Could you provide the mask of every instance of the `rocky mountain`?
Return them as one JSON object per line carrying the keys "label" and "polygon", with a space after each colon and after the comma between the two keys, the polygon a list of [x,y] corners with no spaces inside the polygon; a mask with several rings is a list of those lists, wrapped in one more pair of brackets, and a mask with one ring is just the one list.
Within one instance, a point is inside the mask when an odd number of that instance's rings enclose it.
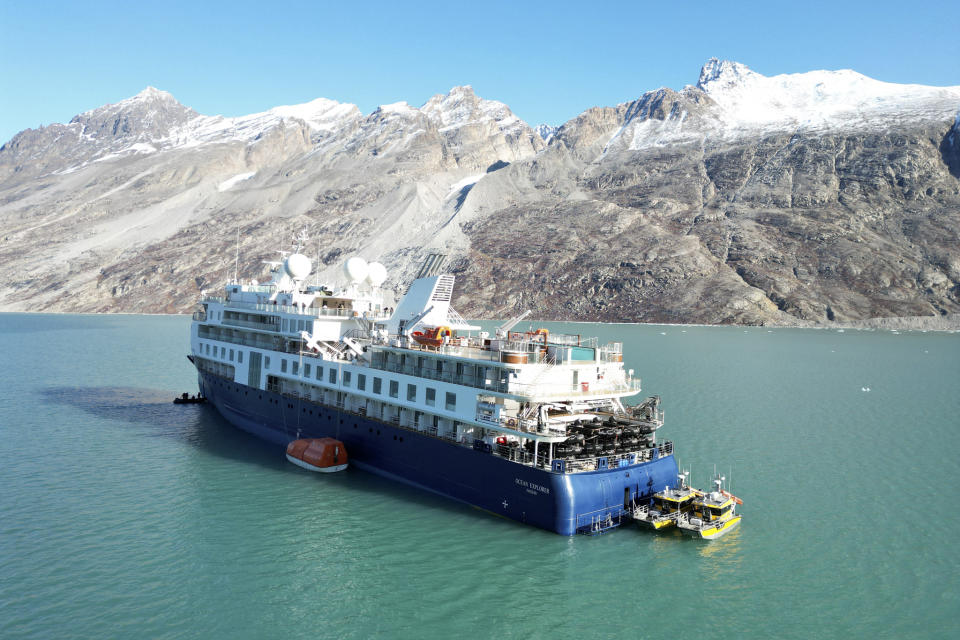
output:
{"label": "rocky mountain", "polygon": [[448,252],[458,279],[455,304],[464,316],[490,316],[531,308],[540,318],[680,322],[809,324],[851,323],[879,317],[946,316],[960,312],[960,89],[881,83],[848,70],[764,77],[737,63],[711,60],[703,68],[696,86],[647,92],[631,103],[591,109],[558,127],[529,127],[501,103],[479,98],[470,87],[458,87],[417,107],[397,102],[364,116],[356,106],[323,99],[237,118],[199,115],[157,89],[77,116],[70,123],[23,131],[0,149],[0,216],[4,228],[0,250],[0,308],[11,310],[118,311],[190,311],[201,289],[214,289],[232,275],[239,228],[241,277],[262,277],[262,260],[273,258],[306,225],[327,280],[352,253],[383,261],[391,272],[391,285],[401,289],[427,251]]}

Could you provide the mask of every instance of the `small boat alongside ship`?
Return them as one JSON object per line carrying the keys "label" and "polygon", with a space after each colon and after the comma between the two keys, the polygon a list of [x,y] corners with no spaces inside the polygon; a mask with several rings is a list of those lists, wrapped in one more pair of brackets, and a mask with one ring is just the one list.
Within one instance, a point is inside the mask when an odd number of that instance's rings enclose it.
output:
{"label": "small boat alongside ship", "polygon": [[653,496],[651,505],[645,504],[638,507],[634,510],[633,518],[639,525],[657,531],[663,529],[675,527],[680,516],[690,512],[696,499],[703,496],[702,492],[687,485],[686,480],[689,473],[680,473],[678,477],[678,482],[675,488],[665,487],[663,491],[658,492]]}
{"label": "small boat alongside ship", "polygon": [[705,539],[712,539],[719,538],[738,526],[742,516],[736,512],[737,505],[742,505],[742,500],[724,489],[723,485],[725,477],[717,475],[713,481],[714,487],[712,492],[702,494],[693,500],[692,507],[688,512],[680,514],[676,523],[678,528],[685,534]]}
{"label": "small boat alongside ship", "polygon": [[175,397],[173,401],[174,404],[201,404],[206,402],[206,398],[203,397],[202,394],[194,395],[192,396],[185,392],[181,396]]}

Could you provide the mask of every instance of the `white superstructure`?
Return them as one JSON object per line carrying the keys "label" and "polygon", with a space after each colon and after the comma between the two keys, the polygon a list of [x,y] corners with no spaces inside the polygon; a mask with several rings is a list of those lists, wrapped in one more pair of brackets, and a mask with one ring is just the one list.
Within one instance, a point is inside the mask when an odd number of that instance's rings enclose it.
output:
{"label": "white superstructure", "polygon": [[[504,456],[521,463],[549,468],[554,459],[564,459],[566,471],[597,469],[597,458],[629,457],[632,464],[656,456],[654,431],[662,422],[662,413],[652,401],[629,413],[620,399],[640,392],[640,380],[624,369],[621,343],[602,344],[574,335],[552,335],[544,329],[517,332],[510,330],[517,321],[504,324],[493,336],[462,319],[450,305],[455,277],[438,273],[439,261],[422,271],[394,310],[384,306],[381,288],[387,274],[381,265],[350,257],[345,266],[346,285],[332,288],[308,283],[312,265],[307,257],[296,253],[273,265],[269,284],[235,282],[227,285],[224,297],[206,297],[194,317],[191,339],[192,358],[198,369],[257,390],[269,391],[351,412],[468,446],[498,447]],[[606,448],[600,435],[585,437],[576,429],[590,422],[597,430],[602,420],[619,429]]]}

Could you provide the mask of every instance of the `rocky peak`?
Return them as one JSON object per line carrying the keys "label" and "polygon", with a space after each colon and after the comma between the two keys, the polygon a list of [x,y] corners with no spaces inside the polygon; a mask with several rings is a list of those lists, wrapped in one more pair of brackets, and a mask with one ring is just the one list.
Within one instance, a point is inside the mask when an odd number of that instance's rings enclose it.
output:
{"label": "rocky peak", "polygon": [[511,111],[507,105],[501,102],[490,100],[486,100],[477,96],[470,84],[452,88],[446,95],[440,94],[435,95],[421,107],[421,111],[433,120],[442,128],[457,127],[489,121],[496,121],[501,129],[523,124]]}
{"label": "rocky peak", "polygon": [[743,64],[731,61],[714,58],[710,58],[701,69],[697,87],[705,91],[709,91],[709,85],[733,86],[758,75]]}
{"label": "rocky peak", "polygon": [[558,127],[545,124],[541,124],[536,126],[534,130],[541,138],[545,143],[549,143],[549,142],[555,135],[557,133]]}
{"label": "rocky peak", "polygon": [[195,111],[179,103],[170,93],[149,86],[133,97],[79,114],[71,120],[69,124],[78,124],[82,126],[81,135],[96,139],[130,138],[147,141],[165,137],[173,128],[184,124],[198,115]]}

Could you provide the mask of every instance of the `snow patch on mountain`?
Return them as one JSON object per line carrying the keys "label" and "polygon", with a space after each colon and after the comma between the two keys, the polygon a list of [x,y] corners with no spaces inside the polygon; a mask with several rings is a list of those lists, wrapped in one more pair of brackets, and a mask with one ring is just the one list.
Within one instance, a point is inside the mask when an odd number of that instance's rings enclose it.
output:
{"label": "snow patch on mountain", "polygon": [[468,125],[481,125],[487,123],[495,124],[501,132],[514,132],[528,125],[512,113],[507,105],[498,101],[481,99],[469,84],[452,88],[446,95],[440,94],[433,96],[419,110],[437,123],[441,133],[455,130]]}
{"label": "snow patch on mountain", "polygon": [[238,174],[222,182],[217,185],[217,191],[222,192],[227,191],[240,182],[247,180],[255,176],[257,171]]}
{"label": "snow patch on mountain", "polygon": [[346,125],[361,118],[361,113],[356,105],[320,98],[304,104],[281,106],[262,112],[239,117],[199,116],[172,132],[167,139],[156,141],[169,147],[193,147],[209,142],[252,142],[273,128],[289,125],[294,125],[296,121],[303,121],[314,133],[335,134]]}
{"label": "snow patch on mountain", "polygon": [[[650,113],[628,114],[623,127],[612,136],[606,148],[637,150],[650,147],[715,139],[730,141],[745,136],[765,135],[786,131],[800,133],[822,133],[828,131],[885,130],[923,121],[941,121],[952,116],[960,103],[960,86],[938,87],[889,83],[878,81],[851,70],[817,71],[768,77],[753,71],[741,63],[712,58],[703,67],[697,84],[674,93],[676,102],[667,116]],[[636,104],[653,103],[652,98],[670,90],[661,90],[644,95]]]}
{"label": "snow patch on mountain", "polygon": [[535,131],[545,143],[549,143],[550,141],[556,134],[558,127],[545,124],[539,124],[534,129]]}
{"label": "snow patch on mountain", "polygon": [[476,174],[478,175],[469,176],[451,185],[444,199],[444,201],[448,200],[463,191],[464,188],[471,187],[475,184],[487,174]]}

